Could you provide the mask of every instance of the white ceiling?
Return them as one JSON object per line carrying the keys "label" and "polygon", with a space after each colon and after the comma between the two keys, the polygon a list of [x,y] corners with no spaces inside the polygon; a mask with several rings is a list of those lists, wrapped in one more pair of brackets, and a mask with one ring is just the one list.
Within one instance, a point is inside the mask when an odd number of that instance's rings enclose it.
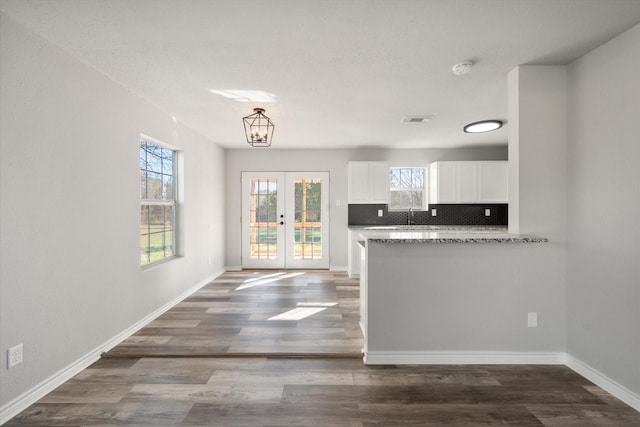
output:
{"label": "white ceiling", "polygon": [[[229,148],[247,148],[241,119],[257,106],[264,107],[276,126],[272,148],[328,148],[369,146],[402,148],[498,145],[507,143],[507,129],[480,135],[463,134],[462,125],[477,120],[507,118],[506,74],[519,64],[567,64],[640,22],[640,0],[204,0],[0,0],[1,11],[220,145]],[[276,103],[240,103],[209,92],[213,89],[262,90],[276,95]],[[450,67],[466,59],[475,62],[471,74],[454,77]],[[404,115],[435,114],[429,123],[400,123]]]}

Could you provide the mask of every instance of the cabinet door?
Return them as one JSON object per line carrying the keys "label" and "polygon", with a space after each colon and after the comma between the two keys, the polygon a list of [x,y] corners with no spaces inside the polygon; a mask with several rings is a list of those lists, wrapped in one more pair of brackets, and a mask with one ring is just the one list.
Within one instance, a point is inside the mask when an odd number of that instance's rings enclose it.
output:
{"label": "cabinet door", "polygon": [[457,203],[457,164],[453,162],[438,162],[436,169],[436,179],[437,195],[436,200],[431,203]]}
{"label": "cabinet door", "polygon": [[389,195],[390,191],[389,182],[389,166],[387,162],[370,162],[369,165],[370,179],[371,203],[375,203],[384,204],[389,203]]}
{"label": "cabinet door", "polygon": [[476,162],[459,162],[456,166],[457,195],[456,200],[457,203],[476,203],[478,199],[477,190],[477,166]]}
{"label": "cabinet door", "polygon": [[385,204],[389,202],[389,166],[387,162],[375,162],[357,161],[348,163],[348,203],[353,204]]}
{"label": "cabinet door", "polygon": [[508,203],[508,162],[504,161],[499,161],[495,162],[478,162],[478,183],[479,201],[483,202],[504,203]]}
{"label": "cabinet door", "polygon": [[359,277],[360,273],[360,246],[358,243],[358,238],[359,232],[351,230],[348,230],[348,264],[347,268],[348,272],[348,276],[351,278],[355,278]]}
{"label": "cabinet door", "polygon": [[368,203],[368,199],[370,198],[369,185],[369,167],[368,162],[348,162],[348,204]]}

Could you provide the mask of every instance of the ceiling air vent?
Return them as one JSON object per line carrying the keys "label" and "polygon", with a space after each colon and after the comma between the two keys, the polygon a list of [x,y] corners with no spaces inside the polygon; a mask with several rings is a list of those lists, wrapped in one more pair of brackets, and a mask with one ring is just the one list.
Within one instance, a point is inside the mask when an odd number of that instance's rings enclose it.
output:
{"label": "ceiling air vent", "polygon": [[407,115],[402,118],[401,122],[406,123],[423,123],[428,122],[436,116],[432,115]]}

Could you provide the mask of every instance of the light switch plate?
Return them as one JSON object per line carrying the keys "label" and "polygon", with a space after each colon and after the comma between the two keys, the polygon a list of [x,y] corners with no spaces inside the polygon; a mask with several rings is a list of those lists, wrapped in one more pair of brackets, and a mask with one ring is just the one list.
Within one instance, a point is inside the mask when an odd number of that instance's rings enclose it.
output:
{"label": "light switch plate", "polygon": [[537,327],[538,321],[537,316],[537,312],[531,312],[529,313],[528,314],[528,327]]}

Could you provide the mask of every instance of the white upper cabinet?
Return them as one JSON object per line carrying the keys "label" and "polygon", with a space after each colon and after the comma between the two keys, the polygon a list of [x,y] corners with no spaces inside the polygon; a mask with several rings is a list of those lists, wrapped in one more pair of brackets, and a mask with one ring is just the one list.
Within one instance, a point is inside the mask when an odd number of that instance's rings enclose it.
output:
{"label": "white upper cabinet", "polygon": [[348,162],[348,204],[388,204],[389,200],[389,166],[388,162],[358,161]]}
{"label": "white upper cabinet", "polygon": [[460,162],[457,166],[456,170],[458,197],[459,203],[472,202],[478,201],[478,166],[477,162]]}
{"label": "white upper cabinet", "polygon": [[508,203],[508,161],[486,161],[484,162],[478,162],[478,198],[480,202]]}
{"label": "white upper cabinet", "polygon": [[429,204],[466,203],[508,203],[508,162],[504,161],[448,161],[446,162],[435,162],[430,165],[429,172]]}

